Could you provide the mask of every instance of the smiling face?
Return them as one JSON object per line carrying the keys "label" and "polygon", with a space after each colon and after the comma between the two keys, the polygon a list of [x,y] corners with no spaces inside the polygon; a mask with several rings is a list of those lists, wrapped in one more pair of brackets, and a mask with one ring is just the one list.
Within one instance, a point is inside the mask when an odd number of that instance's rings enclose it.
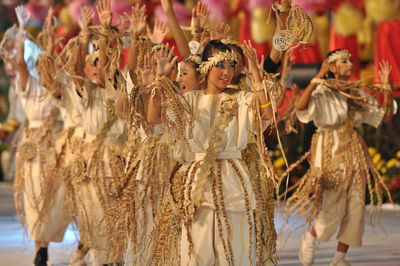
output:
{"label": "smiling face", "polygon": [[234,75],[235,69],[235,63],[232,61],[226,61],[226,60],[218,63],[210,69],[210,70],[207,77],[207,87],[213,88],[213,89],[218,91],[221,92],[230,84]]}
{"label": "smiling face", "polygon": [[330,65],[330,70],[335,76],[335,78],[339,79],[346,80],[353,74],[354,66],[352,58],[350,55],[340,55],[337,60]]}
{"label": "smiling face", "polygon": [[181,73],[180,77],[179,77],[178,81],[182,90],[182,94],[192,90],[199,90],[200,88],[200,76],[199,74],[192,64],[188,62],[184,62],[182,66]]}

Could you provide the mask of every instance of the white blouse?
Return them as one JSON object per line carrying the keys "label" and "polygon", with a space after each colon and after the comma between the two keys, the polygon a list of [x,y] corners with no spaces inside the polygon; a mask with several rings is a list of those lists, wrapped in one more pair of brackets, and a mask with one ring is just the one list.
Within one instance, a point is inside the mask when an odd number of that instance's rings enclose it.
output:
{"label": "white blouse", "polygon": [[[87,135],[87,141],[90,141],[94,139],[96,135],[100,133],[104,126],[107,121],[107,111],[108,113],[107,102],[109,100],[114,100],[107,90],[93,84],[88,85],[86,82],[85,86],[85,90],[87,94],[87,103],[83,98],[79,99],[83,109],[82,118],[82,126],[84,131]],[[116,116],[116,121],[113,123],[106,136],[106,142],[117,143],[121,143],[125,136],[125,124],[123,120]],[[114,106],[110,107],[114,109]]]}
{"label": "white blouse", "polygon": [[27,118],[29,121],[29,128],[36,128],[42,126],[51,114],[56,108],[52,101],[51,97],[47,89],[40,84],[39,80],[38,80],[32,76],[29,76],[27,82],[25,91],[24,92],[20,86],[19,75],[17,75],[16,82],[16,90],[21,98],[21,102]]}
{"label": "white blouse", "polygon": [[[351,152],[348,148],[350,144],[349,136],[345,134],[343,128],[348,120],[348,107],[347,98],[320,84],[313,92],[307,109],[296,112],[298,118],[301,122],[306,123],[312,121],[318,129],[317,132],[329,131],[332,135],[333,139],[331,152],[333,157],[337,155],[338,156],[344,152]],[[385,111],[379,106],[377,101],[372,96],[362,92],[363,96],[367,97],[370,108],[367,110],[356,110],[354,116],[354,126],[357,127],[362,123],[366,123],[374,127],[378,127],[384,116]],[[322,159],[323,149],[326,144],[326,138],[327,134],[320,134],[317,139],[317,144],[315,154],[315,158],[312,163],[314,167],[321,168],[322,166]]]}
{"label": "white blouse", "polygon": [[64,124],[64,128],[70,128],[74,127],[77,128],[81,127],[82,123],[82,119],[83,107],[80,103],[81,100],[76,90],[75,84],[69,74],[65,72],[60,72],[58,79],[61,85],[61,94],[60,98],[53,98],[55,105],[59,108],[61,116],[63,120]]}
{"label": "white blouse", "polygon": [[[307,110],[296,111],[298,119],[302,122],[306,123],[313,121],[316,127],[329,129],[338,127],[346,122],[348,118],[348,105],[346,97],[337,93],[323,85],[319,85],[313,92]],[[366,123],[377,128],[382,121],[384,114],[384,109],[380,108],[377,101],[371,96],[362,92],[362,96],[366,96],[371,107],[370,110],[356,111],[354,119],[355,126],[359,126],[362,123]]]}

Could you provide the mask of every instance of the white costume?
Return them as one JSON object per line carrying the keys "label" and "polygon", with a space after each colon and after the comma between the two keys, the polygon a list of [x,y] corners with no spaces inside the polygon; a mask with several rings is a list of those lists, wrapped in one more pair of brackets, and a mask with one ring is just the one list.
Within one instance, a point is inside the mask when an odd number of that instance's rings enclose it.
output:
{"label": "white costume", "polygon": [[[55,170],[58,164],[58,159],[55,152],[54,143],[59,128],[56,123],[56,108],[52,103],[49,93],[44,87],[40,85],[38,80],[29,75],[25,92],[20,88],[16,89],[21,96],[22,104],[28,119],[28,125],[25,129],[25,133],[21,144],[18,148],[16,177],[15,184],[15,196],[17,211],[22,217],[22,223],[25,222],[23,214],[22,205],[23,205],[30,236],[32,240],[44,242],[58,242],[62,241],[64,233],[67,227],[69,221],[64,211],[64,186],[61,178],[57,175]],[[16,85],[20,83],[17,76]]]}
{"label": "white costume", "polygon": [[[266,222],[270,218],[264,216],[264,210],[258,208],[265,205],[260,196],[258,185],[259,180],[254,180],[242,159],[242,152],[246,147],[249,134],[253,134],[253,123],[255,116],[253,109],[255,99],[252,93],[241,91],[230,91],[219,94],[205,94],[203,90],[189,92],[183,95],[192,115],[188,115],[193,122],[186,127],[185,137],[188,141],[188,151],[184,146],[175,151],[177,157],[183,162],[187,160],[171,180],[171,196],[164,204],[161,214],[158,218],[153,232],[154,238],[152,243],[153,251],[152,264],[175,264],[179,261],[183,265],[225,265],[229,263],[236,265],[249,265],[251,261],[254,263],[264,256],[266,260],[272,259],[269,255],[273,253],[274,247],[270,246],[272,250],[266,250],[264,244],[276,236],[273,225],[271,231],[261,224],[260,217]],[[262,238],[265,242],[257,242],[256,234]],[[265,229],[262,234],[258,231],[261,227]],[[168,238],[168,243],[162,240]]]}
{"label": "white costume", "polygon": [[94,260],[95,265],[107,264],[113,262],[120,262],[123,258],[116,258],[111,252],[107,243],[110,236],[109,230],[111,221],[109,219],[114,211],[112,198],[118,197],[121,189],[120,185],[125,177],[124,170],[124,160],[121,156],[122,146],[125,140],[125,123],[114,115],[114,100],[109,95],[107,90],[99,87],[91,83],[87,82],[84,87],[80,92],[82,98],[80,100],[83,107],[82,120],[82,127],[85,134],[85,139],[81,156],[72,163],[71,168],[76,190],[75,193],[77,200],[81,241],[85,247],[89,248]]}
{"label": "white costume", "polygon": [[[363,141],[354,128],[365,122],[377,128],[384,117],[384,110],[378,106],[377,102],[373,97],[362,92],[358,96],[365,97],[366,108],[347,97],[320,84],[313,92],[307,110],[297,111],[297,116],[301,122],[306,123],[313,121],[318,128],[312,140],[311,153],[311,166],[306,176],[302,178],[298,190],[288,199],[287,204],[296,208],[309,202],[312,207],[302,213],[309,217],[317,217],[314,225],[318,238],[322,241],[328,241],[340,225],[340,229],[337,237],[340,242],[354,246],[360,246],[364,227],[365,199],[364,192],[366,184],[376,186],[375,194],[379,205],[382,198],[380,184],[383,184],[378,173],[373,164]],[[314,199],[306,198],[299,195],[308,189],[314,189]]]}

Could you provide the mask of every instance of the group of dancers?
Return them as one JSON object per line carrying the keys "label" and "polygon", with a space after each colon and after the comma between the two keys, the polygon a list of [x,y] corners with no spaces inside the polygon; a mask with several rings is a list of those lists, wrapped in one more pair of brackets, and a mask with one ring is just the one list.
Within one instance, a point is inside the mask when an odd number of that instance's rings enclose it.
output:
{"label": "group of dancers", "polygon": [[[79,230],[79,243],[69,265],[86,265],[85,255],[90,254],[92,265],[267,265],[279,263],[276,247],[277,235],[274,224],[274,199],[282,180],[274,170],[263,132],[268,127],[277,128],[276,109],[282,101],[285,88],[278,75],[281,68],[282,46],[286,46],[289,32],[299,40],[299,32],[307,33],[306,23],[299,23],[301,11],[287,0],[273,6],[277,22],[277,44],[261,64],[250,42],[241,43],[230,37],[228,27],[205,28],[208,13],[206,4],[200,2],[193,9],[191,31],[192,41],[188,42],[177,20],[170,0],[161,0],[173,36],[182,59],[179,63],[173,47],[162,43],[166,33],[165,26],[157,20],[153,30],[148,30],[144,6],[135,5],[128,17],[129,29],[125,31],[112,25],[113,17],[108,0],[101,0],[96,7],[100,25],[91,26],[93,14],[89,9],[82,8],[80,35],[70,40],[57,55],[54,50],[59,41],[54,32],[54,20],[51,8],[42,31],[34,43],[25,31],[26,15],[21,7],[16,9],[19,25],[8,30],[2,42],[2,58],[16,73],[14,84],[27,117],[22,140],[18,147],[14,189],[17,212],[36,248],[35,266],[48,265],[48,246],[50,242],[61,242],[68,225],[73,221]],[[349,51],[339,49],[329,53],[318,74],[298,98],[294,106],[298,119],[304,123],[313,121],[317,128],[309,151],[301,158],[310,160],[310,169],[298,183],[286,190],[285,209],[288,215],[304,216],[309,229],[301,240],[299,256],[302,265],[313,265],[316,240],[328,241],[339,227],[337,252],[330,265],[351,265],[344,259],[349,246],[360,246],[364,225],[366,187],[370,194],[371,204],[380,207],[386,187],[372,162],[365,144],[354,128],[364,122],[378,128],[382,121],[389,122],[395,110],[389,81],[390,67],[385,61],[381,64],[380,83],[373,87],[384,95],[382,104],[366,92],[363,83],[348,80],[354,69]],[[129,43],[129,56],[124,67],[119,64],[124,43]]]}

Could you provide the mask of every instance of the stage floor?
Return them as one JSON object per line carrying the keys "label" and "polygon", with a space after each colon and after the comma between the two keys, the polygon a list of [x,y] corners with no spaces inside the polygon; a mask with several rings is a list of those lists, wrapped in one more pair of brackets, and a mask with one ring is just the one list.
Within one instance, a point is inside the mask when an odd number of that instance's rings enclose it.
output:
{"label": "stage floor", "polygon": [[[382,216],[381,222],[384,227],[386,234],[379,228],[372,228],[366,225],[366,230],[364,236],[364,247],[358,247],[350,248],[347,259],[354,266],[400,266],[400,251],[399,247],[400,239],[400,222],[399,211],[396,212],[391,206],[385,206]],[[34,257],[34,250],[33,243],[25,236],[23,231],[15,214],[12,197],[12,186],[10,183],[0,182],[0,266],[27,266],[31,265]],[[69,228],[62,243],[52,243],[49,249],[50,260],[54,266],[63,266],[68,265],[68,261],[76,246],[76,241],[75,232]],[[291,234],[290,239],[283,245],[284,241],[280,240],[279,245],[280,265],[294,266],[300,265],[297,256],[301,232],[296,232]],[[334,253],[337,242],[333,240],[327,243],[320,243],[319,248],[316,252],[316,260],[314,265],[328,265]],[[281,224],[278,218],[276,225],[279,231]]]}

